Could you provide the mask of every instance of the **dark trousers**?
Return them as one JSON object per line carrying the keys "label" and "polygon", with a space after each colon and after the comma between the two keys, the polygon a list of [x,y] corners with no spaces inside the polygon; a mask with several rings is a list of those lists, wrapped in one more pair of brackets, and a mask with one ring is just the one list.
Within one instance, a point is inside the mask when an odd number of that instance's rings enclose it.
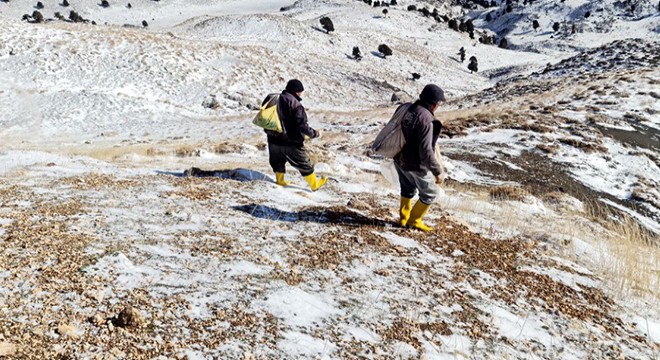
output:
{"label": "dark trousers", "polygon": [[395,161],[394,164],[398,174],[401,191],[401,197],[412,199],[419,191],[419,198],[421,202],[427,205],[433,204],[439,193],[438,186],[435,182],[435,178],[430,171],[425,170],[419,171],[409,171],[403,170]]}
{"label": "dark trousers", "polygon": [[287,162],[290,164],[300,172],[303,177],[314,173],[314,168],[305,150],[304,146],[300,145],[288,144],[285,145],[268,142],[269,156],[269,162],[274,172],[286,173],[286,168],[285,166]]}

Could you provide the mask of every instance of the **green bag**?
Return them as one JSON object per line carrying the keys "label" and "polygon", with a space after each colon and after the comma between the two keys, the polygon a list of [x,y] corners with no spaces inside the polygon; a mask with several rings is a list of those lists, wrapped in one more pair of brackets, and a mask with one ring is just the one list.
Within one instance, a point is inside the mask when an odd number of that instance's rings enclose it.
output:
{"label": "green bag", "polygon": [[282,125],[278,115],[277,108],[277,103],[280,96],[273,96],[267,103],[262,106],[252,122],[254,124],[267,130],[279,133],[283,133]]}

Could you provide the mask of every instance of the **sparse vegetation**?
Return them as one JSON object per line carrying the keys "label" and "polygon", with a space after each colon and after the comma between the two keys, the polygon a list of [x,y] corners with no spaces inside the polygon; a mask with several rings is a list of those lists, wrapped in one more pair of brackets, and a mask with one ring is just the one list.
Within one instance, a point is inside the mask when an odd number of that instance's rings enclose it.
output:
{"label": "sparse vegetation", "polygon": [[329,17],[322,17],[320,20],[321,25],[326,32],[327,33],[331,32],[335,30],[334,25],[332,21]]}
{"label": "sparse vegetation", "polygon": [[469,60],[468,68],[472,74],[472,72],[478,72],[478,62],[476,57],[475,56],[471,56]]}
{"label": "sparse vegetation", "polygon": [[359,61],[362,59],[362,55],[360,50],[359,47],[355,46],[352,51],[352,55],[355,60]]}
{"label": "sparse vegetation", "polygon": [[180,147],[175,150],[175,155],[179,157],[188,157],[199,156],[200,154],[200,150],[196,147],[194,147],[189,145],[185,145]]}
{"label": "sparse vegetation", "polygon": [[492,200],[500,200],[523,201],[527,196],[531,195],[527,191],[520,187],[508,185],[504,186],[500,186],[496,187],[490,189],[489,194]]}
{"label": "sparse vegetation", "polygon": [[560,29],[560,24],[559,22],[555,22],[552,27],[554,32],[558,32]]}
{"label": "sparse vegetation", "polygon": [[71,12],[70,10],[69,18],[72,22],[77,23],[83,22],[87,22],[87,20],[85,19],[76,12],[72,10]]}
{"label": "sparse vegetation", "polygon": [[44,22],[44,18],[42,14],[38,11],[35,10],[32,15],[31,17],[34,23],[40,23]]}
{"label": "sparse vegetation", "polygon": [[384,57],[391,56],[393,53],[391,49],[385,44],[381,44],[378,46],[378,50],[383,56]]}

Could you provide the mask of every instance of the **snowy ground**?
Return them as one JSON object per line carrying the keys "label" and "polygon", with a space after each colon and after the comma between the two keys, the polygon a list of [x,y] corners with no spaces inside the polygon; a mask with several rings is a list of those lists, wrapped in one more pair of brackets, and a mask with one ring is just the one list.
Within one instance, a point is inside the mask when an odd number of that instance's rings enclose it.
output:
{"label": "snowy ground", "polygon": [[[557,239],[545,238],[545,244],[526,236],[510,239],[517,234],[497,234],[516,227],[488,226],[489,212],[506,206],[487,201],[464,214],[466,220],[495,240],[484,238],[437,209],[429,219],[439,227],[429,235],[393,226],[395,196],[393,189],[358,165],[352,172],[361,174],[359,183],[354,176],[339,176],[324,190],[314,193],[304,190],[301,178],[291,175],[295,185],[287,189],[276,186],[265,170],[266,152],[262,151],[249,158],[251,170],[224,172],[213,178],[187,178],[172,169],[130,169],[84,158],[37,153],[5,153],[2,192],[3,269],[11,269],[0,278],[4,341],[16,347],[18,353],[37,358],[70,353],[82,358],[108,352],[117,358],[153,358],[218,356],[228,358],[303,357],[307,358],[394,357],[538,357],[549,358],[616,357],[651,358],[657,349],[658,323],[653,311],[640,314],[617,305],[599,289],[603,283],[588,269],[549,254]],[[542,203],[514,205],[510,207],[531,218],[560,219],[561,215]],[[442,207],[459,209],[469,194],[452,192],[441,199]],[[129,327],[117,325],[116,315],[128,305],[139,313]],[[221,155],[212,162],[222,169],[226,163]]]}
{"label": "snowy ground", "polygon": [[[71,1],[71,8],[100,25],[63,23],[27,24],[18,20],[34,6],[14,1],[0,4],[0,260],[0,357],[35,358],[255,358],[615,358],[654,359],[660,350],[659,268],[658,247],[650,247],[633,270],[649,275],[618,287],[607,267],[619,269],[620,253],[602,240],[612,233],[588,214],[586,198],[622,209],[657,234],[659,213],[658,124],[657,17],[619,20],[609,38],[589,31],[560,40],[569,46],[541,47],[552,34],[519,33],[511,42],[543,49],[540,53],[505,50],[480,44],[406,8],[412,1],[390,8],[387,16],[359,1],[298,1],[288,12],[277,11],[291,1],[177,1],[112,3],[109,9]],[[429,81],[442,85],[451,101],[438,114],[446,124],[443,147],[451,184],[428,216],[438,229],[427,235],[394,226],[398,194],[387,163],[364,156],[370,142],[394,109],[389,100],[394,91],[413,96]],[[314,127],[324,130],[324,137],[309,144],[319,172],[332,176],[326,188],[311,194],[300,176],[290,171],[291,188],[273,184],[262,132],[249,123],[263,95],[278,90],[293,76],[305,82],[304,102]],[[488,188],[519,183],[531,191],[518,201],[489,199]],[[455,55],[460,46],[479,58],[479,73],[471,74]],[[651,37],[633,46],[628,42],[582,54],[576,51],[631,37]],[[183,177],[183,171],[193,166],[219,171],[213,178]],[[318,29],[320,16],[331,16],[337,30],[329,35]],[[381,42],[390,45],[395,55],[384,60],[374,52]],[[215,111],[200,106],[210,94],[215,94],[221,106]],[[53,1],[44,1],[44,16],[66,9]],[[359,46],[365,59],[359,62],[349,59],[353,46]],[[619,64],[616,58],[636,54],[635,60]],[[147,29],[127,27],[147,19]],[[413,71],[423,75],[418,83],[409,79]],[[498,75],[510,79],[495,87]]]}

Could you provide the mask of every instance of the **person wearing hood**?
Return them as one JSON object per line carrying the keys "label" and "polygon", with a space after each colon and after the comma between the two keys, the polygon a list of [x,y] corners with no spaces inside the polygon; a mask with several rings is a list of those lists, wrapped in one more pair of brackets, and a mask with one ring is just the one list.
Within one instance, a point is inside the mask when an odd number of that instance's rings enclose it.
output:
{"label": "person wearing hood", "polygon": [[[269,162],[276,175],[276,184],[286,187],[290,183],[285,180],[286,166],[287,162],[299,171],[309,185],[312,191],[316,191],[326,183],[327,177],[318,178],[315,173],[314,167],[311,162],[304,147],[305,138],[313,139],[319,137],[319,132],[309,126],[305,109],[301,104],[304,88],[302,82],[296,79],[291,79],[286,85],[285,89],[279,96],[277,103],[277,113],[282,125],[282,133],[266,130],[268,143],[269,157]],[[264,100],[264,104],[270,101],[274,95],[270,95]]]}
{"label": "person wearing hood", "polygon": [[[394,163],[399,179],[401,190],[400,213],[400,225],[414,228],[425,231],[429,231],[433,229],[422,221],[438,194],[438,185],[442,183],[443,168],[435,156],[435,148],[442,125],[433,115],[445,98],[444,93],[441,88],[433,84],[429,84],[424,87],[417,101],[411,105],[401,122],[401,128],[406,141],[400,153],[394,157]],[[419,200],[413,205],[413,198],[419,192]]]}

